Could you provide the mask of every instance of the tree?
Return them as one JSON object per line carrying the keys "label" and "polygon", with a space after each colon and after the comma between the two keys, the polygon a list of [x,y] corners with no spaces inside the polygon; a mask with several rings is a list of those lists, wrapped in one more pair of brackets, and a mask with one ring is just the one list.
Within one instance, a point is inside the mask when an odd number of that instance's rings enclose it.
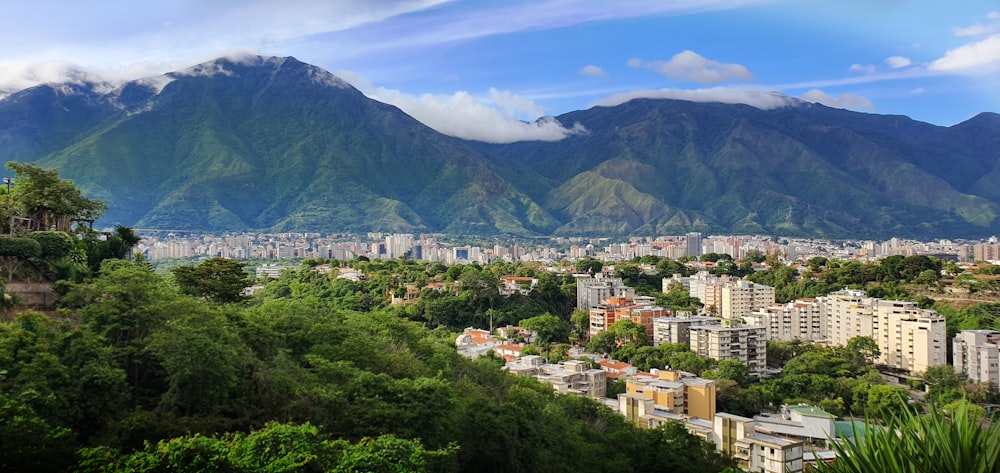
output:
{"label": "tree", "polygon": [[748,386],[750,382],[750,377],[748,368],[738,360],[730,359],[726,360],[720,360],[716,368],[707,370],[702,373],[702,377],[708,379],[727,379],[736,382],[739,386],[744,387]]}
{"label": "tree", "polygon": [[238,302],[244,299],[243,291],[252,284],[252,277],[245,271],[244,264],[236,260],[224,258],[213,258],[203,262],[197,266],[183,266],[175,268],[172,272],[182,292],[199,297],[203,297],[211,301],[219,303],[229,303]]}
{"label": "tree", "polygon": [[563,342],[568,341],[571,327],[569,323],[549,313],[547,313],[537,316],[519,321],[519,325],[524,328],[535,332],[538,337],[538,342],[545,344],[555,342]]}
{"label": "tree", "polygon": [[850,338],[846,346],[846,349],[849,355],[868,364],[873,363],[880,355],[880,350],[876,341],[870,337],[862,336]]}
{"label": "tree", "polygon": [[92,221],[100,218],[108,208],[102,201],[84,197],[79,189],[70,181],[59,178],[58,171],[45,169],[30,163],[7,162],[5,166],[16,173],[15,185],[11,193],[18,211],[23,216],[31,219],[35,229],[45,230],[52,229],[69,231],[73,219]]}
{"label": "tree", "polygon": [[4,237],[0,239],[0,260],[7,271],[7,279],[12,281],[15,271],[19,270],[27,260],[39,257],[42,251],[41,245],[35,239],[20,237]]}
{"label": "tree", "polygon": [[576,262],[574,266],[575,270],[579,273],[586,273],[595,274],[601,272],[603,268],[603,263],[598,260],[590,258],[585,258]]}
{"label": "tree", "polygon": [[956,372],[951,365],[936,365],[928,368],[924,375],[924,381],[928,386],[928,391],[927,398],[940,404],[946,404],[961,398],[962,394],[960,388],[966,383],[966,376],[962,373]]}

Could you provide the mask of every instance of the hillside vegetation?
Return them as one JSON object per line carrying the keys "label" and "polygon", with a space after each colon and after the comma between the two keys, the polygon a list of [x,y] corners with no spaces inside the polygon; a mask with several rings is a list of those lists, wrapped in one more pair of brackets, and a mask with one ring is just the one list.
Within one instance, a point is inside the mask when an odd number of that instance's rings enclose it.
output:
{"label": "hillside vegetation", "polygon": [[1000,115],[985,113],[952,127],[939,127],[901,117],[848,112],[786,98],[787,106],[766,111],[745,105],[638,99],[613,107],[596,107],[555,117],[564,126],[585,131],[556,142],[526,142],[498,145],[462,141],[436,132],[391,106],[371,100],[332,74],[290,58],[255,57],[240,61],[221,59],[163,76],[134,81],[109,92],[92,84],[47,85],[21,91],[0,101],[0,155],[55,168],[111,207],[102,222],[145,228],[206,230],[447,232],[453,234],[578,235],[664,235],[694,231],[743,234],[754,233],[839,238],[988,236],[1000,232]]}

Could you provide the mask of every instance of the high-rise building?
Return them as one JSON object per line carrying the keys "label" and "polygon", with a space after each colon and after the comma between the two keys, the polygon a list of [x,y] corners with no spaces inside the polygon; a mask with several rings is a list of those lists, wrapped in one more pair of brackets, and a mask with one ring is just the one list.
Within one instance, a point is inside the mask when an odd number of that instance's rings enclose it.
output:
{"label": "high-rise building", "polygon": [[690,328],[694,326],[703,326],[720,325],[722,320],[716,317],[694,316],[675,316],[673,317],[658,317],[653,319],[653,332],[652,343],[655,347],[665,343],[681,343],[685,345],[690,345]]}
{"label": "high-rise building", "polygon": [[769,306],[775,303],[775,288],[747,281],[735,281],[721,285],[720,311],[719,315],[724,318],[735,318]]}
{"label": "high-rise building", "polygon": [[686,255],[690,256],[699,257],[702,253],[702,236],[700,232],[690,232],[685,235],[686,249]]}
{"label": "high-rise building", "polygon": [[915,302],[884,300],[869,297],[862,290],[842,290],[818,299],[824,306],[829,342],[835,345],[846,345],[853,337],[871,337],[878,345],[880,354],[876,362],[915,373],[924,373],[929,366],[946,364],[946,320],[934,311],[919,308]]}
{"label": "high-rise building", "polygon": [[788,341],[796,340],[811,341],[823,341],[827,339],[827,326],[822,304],[818,303],[816,299],[800,299],[789,303],[772,305],[741,316],[748,325],[757,325],[766,327],[768,340]]}
{"label": "high-rise building", "polygon": [[973,383],[989,383],[1000,388],[1000,332],[991,330],[965,330],[958,333],[953,340],[953,365],[956,372],[965,374]]}
{"label": "high-rise building", "polygon": [[760,378],[765,374],[766,366],[766,331],[764,327],[758,326],[692,326],[690,330],[690,347],[691,351],[701,356],[712,358],[718,361],[732,359],[742,362],[748,369],[749,373],[752,377]]}
{"label": "high-rise building", "polygon": [[577,280],[577,308],[584,309],[588,309],[602,303],[612,297],[621,297],[632,299],[635,295],[634,288],[624,285],[621,278],[607,278],[599,277],[597,278],[582,278]]}

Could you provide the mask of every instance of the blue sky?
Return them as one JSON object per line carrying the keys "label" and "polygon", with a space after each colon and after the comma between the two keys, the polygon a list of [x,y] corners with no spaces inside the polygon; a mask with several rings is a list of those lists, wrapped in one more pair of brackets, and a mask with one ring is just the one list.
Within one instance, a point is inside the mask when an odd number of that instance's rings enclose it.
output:
{"label": "blue sky", "polygon": [[0,90],[10,92],[42,82],[65,80],[74,69],[111,81],[131,79],[177,70],[224,55],[256,54],[294,57],[340,75],[371,97],[394,104],[439,131],[468,138],[502,142],[524,139],[558,139],[572,132],[551,121],[532,122],[538,118],[645,96],[749,103],[764,108],[788,105],[791,97],[864,112],[905,115],[939,125],[953,125],[984,111],[1000,112],[1000,0],[924,1],[890,0],[628,0],[607,1],[553,0],[514,1],[376,0],[178,0],[167,2],[43,0],[5,5],[0,25]]}

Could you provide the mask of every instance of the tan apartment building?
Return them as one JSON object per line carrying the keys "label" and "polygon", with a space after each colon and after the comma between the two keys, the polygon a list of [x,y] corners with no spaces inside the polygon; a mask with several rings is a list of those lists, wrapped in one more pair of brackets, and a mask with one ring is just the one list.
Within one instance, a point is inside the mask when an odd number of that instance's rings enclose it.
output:
{"label": "tan apartment building", "polygon": [[868,297],[863,290],[842,290],[817,299],[822,305],[825,313],[829,343],[836,345],[846,345],[850,339],[860,336],[871,337],[878,345],[881,354],[875,362],[915,373],[924,373],[929,366],[946,364],[946,320],[932,310],[920,309],[915,302],[886,300]]}
{"label": "tan apartment building", "polygon": [[789,303],[771,305],[765,308],[756,310],[741,317],[747,325],[758,325],[766,328],[768,340],[775,340],[790,341],[794,340],[817,341],[823,341],[828,338],[826,319],[822,306],[814,299],[800,299]]}
{"label": "tan apartment building", "polygon": [[720,314],[721,318],[735,318],[769,306],[775,304],[775,288],[747,281],[735,281],[726,283],[721,286]]}
{"label": "tan apartment building", "polygon": [[654,370],[648,375],[639,373],[626,378],[626,394],[640,395],[653,400],[654,406],[659,409],[685,415],[689,417],[713,420],[716,409],[716,381],[700,378],[691,373],[674,370]]}

